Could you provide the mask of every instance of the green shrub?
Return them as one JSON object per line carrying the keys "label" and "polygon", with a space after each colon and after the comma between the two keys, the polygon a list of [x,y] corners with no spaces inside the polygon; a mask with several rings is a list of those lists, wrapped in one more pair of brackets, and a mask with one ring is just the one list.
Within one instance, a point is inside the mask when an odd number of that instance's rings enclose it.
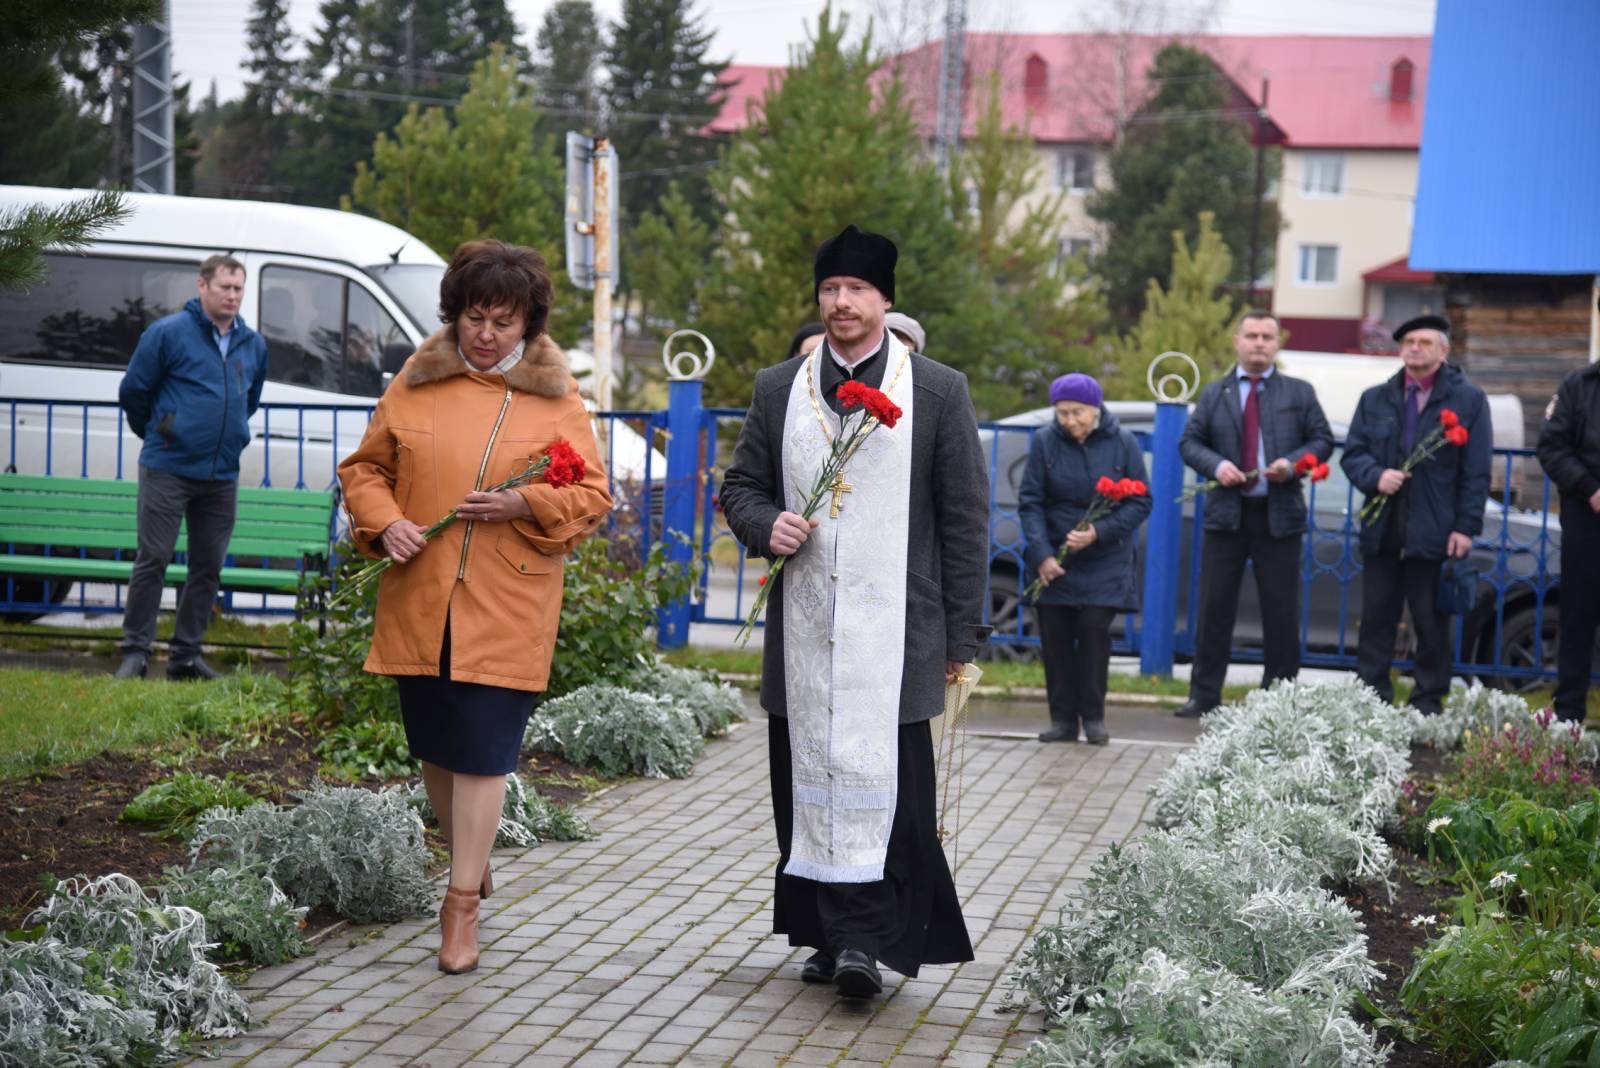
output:
{"label": "green shrub", "polygon": [[127,822],[149,824],[161,827],[167,836],[187,839],[193,832],[196,819],[211,808],[239,809],[255,803],[257,799],[237,781],[237,776],[231,772],[223,779],[207,774],[179,772],[171,777],[155,783],[141,791],[123,810],[119,818]]}
{"label": "green shrub", "polygon": [[597,537],[580,544],[566,560],[564,596],[547,694],[557,698],[589,685],[623,679],[655,662],[652,635],[659,607],[691,593],[697,572],[697,564],[687,568],[667,562],[663,543],[657,542],[642,562],[627,559],[629,545]]}
{"label": "green shrub", "polygon": [[[1476,683],[1462,690],[1455,690],[1447,697],[1442,713],[1436,716],[1418,717],[1414,738],[1417,742],[1441,749],[1451,749],[1460,744],[1468,731],[1480,734],[1499,734],[1508,725],[1522,728],[1533,727],[1536,715],[1521,696],[1485,687]],[[1580,740],[1582,762],[1592,765],[1600,754],[1600,744],[1593,733],[1587,733]]]}
{"label": "green shrub", "polygon": [[297,904],[311,909],[326,903],[341,915],[359,923],[390,921],[428,913],[435,896],[424,869],[427,858],[421,823],[400,790],[374,791],[318,786],[302,796],[300,805],[289,808],[257,804],[238,812],[212,810],[202,817],[190,845],[191,863],[258,865]]}
{"label": "green shrub", "polygon": [[244,867],[234,864],[185,871],[168,867],[159,894],[164,904],[191,908],[205,917],[208,938],[217,945],[219,958],[224,961],[247,959],[259,965],[279,964],[309,951],[301,936],[306,908],[293,906],[276,884],[257,867]]}
{"label": "green shrub", "polygon": [[316,752],[326,762],[336,776],[349,780],[358,780],[364,777],[380,781],[415,774],[418,767],[409,750],[403,723],[387,714],[381,712],[368,719],[343,723],[327,730],[316,746]]}
{"label": "green shrub", "polygon": [[[294,707],[325,727],[384,720],[399,721],[398,691],[393,678],[364,672],[363,667],[371,645],[378,584],[349,600],[326,610],[326,626],[318,625],[318,611],[311,598],[317,594],[326,596],[331,584],[319,575],[302,595],[302,617],[289,627],[289,664]],[[335,547],[341,563],[337,575],[343,581],[368,563],[347,540]]]}
{"label": "green shrub", "polygon": [[1443,1051],[1471,1064],[1509,1057],[1549,1068],[1600,1063],[1596,1022],[1600,1020],[1600,926],[1550,928],[1531,921],[1477,914],[1464,926],[1453,926],[1419,952],[1417,962],[1400,993],[1400,1000],[1418,1027]]}
{"label": "green shrub", "polygon": [[665,698],[639,693],[611,685],[589,685],[565,696],[543,703],[530,719],[523,749],[556,752],[574,764],[594,770],[607,777],[630,775],[680,778],[688,775],[705,742],[693,715]]}
{"label": "green shrub", "polygon": [[626,688],[666,698],[695,718],[702,736],[711,737],[724,735],[733,724],[744,720],[744,706],[739,691],[715,678],[693,669],[679,667],[657,661],[636,671],[625,683]]}
{"label": "green shrub", "polygon": [[[592,829],[573,807],[549,800],[524,783],[519,775],[512,773],[507,776],[505,800],[494,843],[494,847],[531,846],[541,841],[577,841],[593,838]],[[419,783],[411,787],[408,800],[425,822],[436,823],[437,819],[423,785]]]}
{"label": "green shrub", "polygon": [[27,924],[39,927],[34,942],[0,942],[0,1063],[23,1066],[46,1066],[151,1063],[177,1055],[189,1034],[223,1038],[241,1033],[250,1018],[245,1004],[216,967],[206,960],[207,936],[204,918],[192,909],[158,903],[129,877],[118,874],[93,879],[75,878],[59,884],[48,901],[30,916]]}

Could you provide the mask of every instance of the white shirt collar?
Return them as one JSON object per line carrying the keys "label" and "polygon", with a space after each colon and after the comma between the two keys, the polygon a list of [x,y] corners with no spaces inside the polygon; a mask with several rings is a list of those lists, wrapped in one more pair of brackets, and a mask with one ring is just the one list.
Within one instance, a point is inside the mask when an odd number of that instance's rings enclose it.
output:
{"label": "white shirt collar", "polygon": [[886,337],[886,330],[881,330],[876,342],[865,354],[853,363],[847,362],[834,350],[829,342],[825,339],[823,344],[838,367],[848,372],[852,371],[857,366],[869,359],[883,348]]}
{"label": "white shirt collar", "polygon": [[[1236,374],[1238,381],[1242,382],[1247,381],[1249,374],[1241,365],[1236,364]],[[1269,365],[1259,376],[1264,380],[1270,377],[1274,374],[1275,368],[1273,365]]]}

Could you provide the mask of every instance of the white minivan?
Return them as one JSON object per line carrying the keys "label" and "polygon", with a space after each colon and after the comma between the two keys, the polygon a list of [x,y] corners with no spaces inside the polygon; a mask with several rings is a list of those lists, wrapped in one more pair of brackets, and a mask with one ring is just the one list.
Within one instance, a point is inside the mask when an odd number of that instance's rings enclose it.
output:
{"label": "white minivan", "polygon": [[[338,460],[357,445],[367,423],[367,411],[417,344],[439,327],[437,294],[446,263],[422,241],[388,223],[350,212],[269,202],[126,194],[132,216],[96,237],[84,253],[48,253],[46,280],[26,290],[0,291],[0,468],[28,474],[136,478],[139,442],[115,408],[119,383],[143,329],[195,296],[199,263],[214,252],[229,252],[246,265],[247,281],[240,314],[266,341],[270,358],[262,408],[251,421],[253,439],[241,457],[240,485],[330,487]],[[619,422],[611,425],[609,466],[613,478],[665,480],[665,460],[633,429]],[[87,195],[88,191],[0,185],[0,212],[36,204],[58,206]],[[576,370],[583,374],[582,354],[573,353]]]}

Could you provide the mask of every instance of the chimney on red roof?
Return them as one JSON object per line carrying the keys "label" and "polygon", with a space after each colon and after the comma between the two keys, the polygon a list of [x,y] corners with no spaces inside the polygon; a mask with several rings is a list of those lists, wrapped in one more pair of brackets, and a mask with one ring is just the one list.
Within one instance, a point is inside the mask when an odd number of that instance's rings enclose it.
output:
{"label": "chimney on red roof", "polygon": [[1048,86],[1048,63],[1036,53],[1029,56],[1025,65],[1024,88],[1026,102],[1030,107],[1042,104],[1046,97]]}
{"label": "chimney on red roof", "polygon": [[1408,103],[1412,100],[1414,65],[1409,59],[1402,57],[1392,65],[1389,89],[1389,98],[1392,103]]}

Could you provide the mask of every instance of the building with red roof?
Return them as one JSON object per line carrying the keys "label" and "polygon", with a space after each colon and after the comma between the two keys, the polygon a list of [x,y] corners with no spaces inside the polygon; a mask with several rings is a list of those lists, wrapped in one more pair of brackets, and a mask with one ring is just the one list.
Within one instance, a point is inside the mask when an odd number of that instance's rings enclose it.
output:
{"label": "building with red roof", "polygon": [[[1401,272],[1409,247],[1430,48],[1428,37],[1198,35],[1184,40],[1213,56],[1231,97],[1226,113],[1249,121],[1253,137],[1282,148],[1282,178],[1274,194],[1283,220],[1272,274],[1263,281],[1296,349],[1358,350],[1388,339],[1380,325],[1436,308],[1438,289],[1424,272]],[[975,90],[997,72],[1006,119],[1028,130],[1043,158],[1040,195],[1063,190],[1069,199],[1061,240],[1063,253],[1094,247],[1103,236],[1084,208],[1085,195],[1107,179],[1106,156],[1119,123],[1136,114],[1152,90],[1145,76],[1155,56],[1173,38],[1139,35],[973,33],[966,39],[967,131],[973,124]],[[760,102],[768,88],[781,84],[782,67],[730,67],[723,80],[732,89],[711,131],[728,134],[760,119]],[[888,59],[884,72],[901,76],[921,123],[931,137],[943,42],[938,40]]]}

